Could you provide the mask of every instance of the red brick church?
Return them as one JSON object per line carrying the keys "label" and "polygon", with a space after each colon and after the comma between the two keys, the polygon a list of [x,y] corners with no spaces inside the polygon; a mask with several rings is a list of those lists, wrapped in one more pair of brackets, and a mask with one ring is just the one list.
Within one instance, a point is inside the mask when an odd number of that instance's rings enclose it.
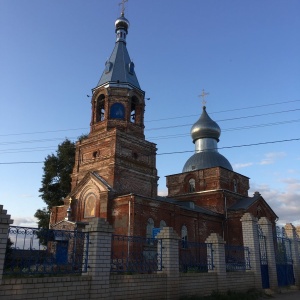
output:
{"label": "red brick church", "polygon": [[94,217],[104,218],[113,226],[115,233],[132,236],[152,236],[153,228],[172,227],[183,240],[203,242],[213,232],[220,234],[230,244],[242,244],[242,230],[240,218],[246,211],[259,218],[265,216],[274,224],[277,216],[258,192],[249,197],[249,178],[233,171],[230,162],[218,152],[217,145],[221,132],[220,127],[209,116],[204,105],[200,119],[191,127],[191,135],[195,148],[195,153],[188,159],[180,173],[167,176],[168,196],[162,197],[157,195],[158,179],[156,165],[156,144],[145,140],[144,129],[145,92],[141,89],[135,71],[135,66],[128,53],[126,46],[129,23],[122,13],[115,23],[116,42],[110,58],[105,62],[105,68],[97,85],[92,91],[90,132],[87,138],[77,142],[75,164],[72,174],[72,191],[64,200],[64,205],[52,208],[50,224],[50,228],[60,228],[71,229],[79,227]]}

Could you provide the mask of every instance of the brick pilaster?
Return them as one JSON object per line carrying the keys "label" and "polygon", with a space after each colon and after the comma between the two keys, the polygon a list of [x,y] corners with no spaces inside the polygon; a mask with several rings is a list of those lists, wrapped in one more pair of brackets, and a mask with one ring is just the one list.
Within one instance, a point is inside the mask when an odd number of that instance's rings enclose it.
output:
{"label": "brick pilaster", "polygon": [[269,279],[270,289],[275,290],[279,289],[278,288],[277,274],[276,265],[276,259],[273,234],[272,223],[265,217],[263,217],[259,219],[258,223],[261,228],[266,240],[266,249],[267,253],[268,267]]}
{"label": "brick pilaster", "polygon": [[88,272],[83,274],[92,276],[91,282],[90,295],[90,299],[109,299],[109,285],[111,252],[111,241],[113,229],[111,225],[103,219],[99,218],[93,218],[89,224],[84,231],[89,233],[89,239],[88,262]]}
{"label": "brick pilaster", "polygon": [[[175,231],[170,227],[164,227],[157,236],[157,238],[162,239],[162,261],[163,269],[161,272],[167,274],[167,280],[166,299],[179,299],[179,251],[178,246],[179,238]],[[157,246],[160,247],[160,245]],[[160,251],[160,249],[157,250]]]}
{"label": "brick pilaster", "polygon": [[9,225],[13,223],[13,220],[11,220],[11,216],[7,214],[7,211],[3,209],[3,205],[0,205],[0,284],[1,286],[3,271],[5,259],[6,248],[7,244],[8,234]]}
{"label": "brick pilaster", "polygon": [[254,217],[249,213],[245,213],[241,219],[242,225],[243,237],[243,241],[244,247],[248,247],[250,252],[250,259],[251,271],[254,272],[255,282],[255,286],[257,289],[261,289],[262,287],[261,268],[260,261],[259,240],[258,236],[257,219]]}
{"label": "brick pilaster", "polygon": [[227,291],[226,270],[225,249],[225,242],[221,236],[216,233],[211,233],[209,237],[207,238],[205,242],[208,243],[212,244],[213,250],[213,256],[212,260],[213,264],[213,269],[208,271],[217,273],[218,277],[218,281],[217,283],[216,290],[223,292]]}
{"label": "brick pilaster", "polygon": [[295,285],[300,286],[300,248],[299,250],[300,243],[298,240],[297,232],[295,227],[290,223],[289,223],[285,225],[285,231],[288,238],[290,239],[291,243],[291,247],[293,263],[293,267],[295,280]]}

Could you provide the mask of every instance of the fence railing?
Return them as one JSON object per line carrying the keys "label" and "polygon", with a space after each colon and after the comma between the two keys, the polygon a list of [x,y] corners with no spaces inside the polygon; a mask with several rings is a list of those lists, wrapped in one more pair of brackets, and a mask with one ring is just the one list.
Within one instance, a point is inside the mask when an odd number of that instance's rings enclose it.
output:
{"label": "fence railing", "polygon": [[162,270],[162,241],[161,239],[130,236],[116,235],[112,235],[111,260],[111,272],[123,273],[127,274],[138,273],[151,273]]}
{"label": "fence railing", "polygon": [[287,236],[284,227],[282,227],[276,226],[276,234],[275,247],[275,251],[276,263],[279,264],[288,264],[292,265],[293,263],[292,250],[291,245],[291,241]]}
{"label": "fence railing", "polygon": [[236,271],[243,271],[251,269],[250,261],[249,248],[247,247],[242,246],[226,245],[225,248],[226,269],[227,272]]}
{"label": "fence railing", "polygon": [[8,232],[8,238],[3,275],[27,275],[50,274],[66,274],[87,272],[88,246],[89,234],[77,231],[69,231],[46,229],[31,228],[11,226]]}
{"label": "fence railing", "polygon": [[213,265],[213,253],[212,244],[201,243],[195,242],[179,241],[179,268],[180,272],[208,272],[208,270],[212,270],[214,266]]}

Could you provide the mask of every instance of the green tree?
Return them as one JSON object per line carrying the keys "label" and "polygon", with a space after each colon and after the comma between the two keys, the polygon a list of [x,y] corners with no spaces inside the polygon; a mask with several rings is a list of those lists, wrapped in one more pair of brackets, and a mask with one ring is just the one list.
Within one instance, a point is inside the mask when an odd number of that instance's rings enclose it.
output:
{"label": "green tree", "polygon": [[[71,175],[75,160],[75,143],[70,141],[69,139],[65,139],[62,143],[58,145],[58,148],[55,154],[48,155],[45,159],[43,169],[42,186],[39,190],[40,196],[43,200],[47,206],[45,208],[37,210],[34,216],[38,219],[38,228],[48,228],[49,221],[50,217],[50,210],[53,206],[62,205],[63,203],[62,199],[69,194],[71,190]],[[81,136],[79,139],[86,137],[87,136]]]}

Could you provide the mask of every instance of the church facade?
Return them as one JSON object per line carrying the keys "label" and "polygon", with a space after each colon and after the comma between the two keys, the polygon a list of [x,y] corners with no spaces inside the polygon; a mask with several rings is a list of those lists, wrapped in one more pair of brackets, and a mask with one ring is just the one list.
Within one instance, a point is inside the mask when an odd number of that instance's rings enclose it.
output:
{"label": "church facade", "polygon": [[113,226],[115,234],[135,236],[153,237],[153,228],[173,227],[182,240],[203,242],[213,231],[219,234],[230,244],[242,244],[242,230],[240,218],[246,211],[257,217],[267,217],[275,227],[277,216],[260,194],[257,192],[249,198],[249,178],[234,171],[229,161],[217,151],[217,145],[221,132],[220,127],[209,116],[204,105],[201,116],[191,129],[192,140],[195,145],[195,152],[186,162],[181,173],[169,175],[166,179],[168,194],[165,198],[157,195],[158,179],[156,165],[156,145],[145,139],[144,128],[145,92],[141,89],[135,71],[135,66],[128,53],[126,45],[129,23],[123,14],[115,21],[116,42],[110,58],[105,62],[105,68],[97,85],[92,91],[90,132],[87,138],[77,142],[75,163],[72,175],[72,191],[64,200],[64,205],[53,207],[51,211],[50,228],[57,229],[68,229],[81,228],[94,217],[104,218]]}

